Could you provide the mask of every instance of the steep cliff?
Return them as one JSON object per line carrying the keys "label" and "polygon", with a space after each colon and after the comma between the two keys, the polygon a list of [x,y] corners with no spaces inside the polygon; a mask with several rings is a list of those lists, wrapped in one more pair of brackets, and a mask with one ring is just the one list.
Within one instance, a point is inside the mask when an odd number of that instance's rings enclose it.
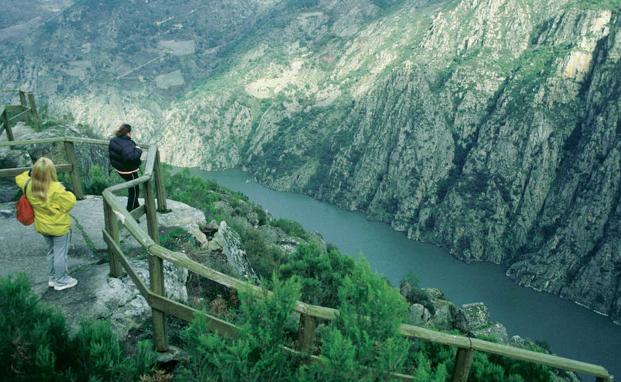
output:
{"label": "steep cliff", "polygon": [[441,244],[462,260],[506,263],[508,275],[521,284],[562,295],[621,321],[621,102],[619,97],[621,72],[621,3],[617,0],[571,1],[480,0],[322,1],[234,1],[202,7],[195,1],[177,9],[164,0],[141,5],[129,2],[78,1],[59,16],[36,30],[31,40],[4,42],[14,54],[0,62],[2,82],[31,85],[48,97],[50,107],[96,127],[98,133],[106,135],[112,125],[124,118],[140,126],[141,138],[159,140],[165,160],[178,165],[212,169],[242,166],[271,187],[303,192],[387,222],[411,238]]}
{"label": "steep cliff", "polygon": [[[619,23],[618,13],[603,9],[586,9],[556,2],[557,8],[542,9],[541,5],[510,1],[465,1],[446,14],[436,14],[414,52],[375,81],[367,93],[337,107],[307,109],[279,120],[262,141],[252,136],[248,159],[241,161],[261,180],[277,188],[301,191],[391,223],[395,229],[406,231],[410,238],[443,244],[455,255],[467,261],[482,260],[508,264],[508,275],[523,285],[558,294],[620,319],[621,238],[619,234],[620,162]],[[275,113],[265,113],[263,119],[272,120]]]}

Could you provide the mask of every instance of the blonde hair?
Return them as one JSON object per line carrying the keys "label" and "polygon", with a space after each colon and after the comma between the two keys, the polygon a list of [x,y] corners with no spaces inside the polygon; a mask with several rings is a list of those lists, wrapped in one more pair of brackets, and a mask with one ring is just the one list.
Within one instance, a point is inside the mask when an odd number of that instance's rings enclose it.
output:
{"label": "blonde hair", "polygon": [[36,161],[32,170],[32,182],[31,190],[33,195],[41,199],[47,200],[49,187],[52,182],[58,181],[57,174],[54,164],[48,157],[41,157]]}

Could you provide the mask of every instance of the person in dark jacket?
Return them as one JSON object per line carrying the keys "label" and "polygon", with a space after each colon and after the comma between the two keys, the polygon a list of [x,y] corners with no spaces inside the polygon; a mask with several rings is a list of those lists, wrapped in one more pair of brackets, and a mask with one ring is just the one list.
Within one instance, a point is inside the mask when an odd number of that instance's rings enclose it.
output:
{"label": "person in dark jacket", "polygon": [[[109,159],[112,166],[116,171],[124,180],[129,181],[138,178],[138,173],[141,162],[141,158],[142,151],[131,138],[131,133],[132,127],[128,124],[123,124],[115,131],[115,136],[110,140],[109,147]],[[138,199],[139,197],[139,185],[128,189],[127,211],[131,211],[139,207]]]}

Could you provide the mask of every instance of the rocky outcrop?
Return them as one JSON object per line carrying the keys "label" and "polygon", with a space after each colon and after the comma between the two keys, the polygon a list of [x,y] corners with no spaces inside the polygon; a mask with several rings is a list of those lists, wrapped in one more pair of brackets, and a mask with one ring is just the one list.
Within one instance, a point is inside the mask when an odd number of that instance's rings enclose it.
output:
{"label": "rocky outcrop", "polygon": [[226,263],[233,275],[254,281],[258,280],[254,271],[250,266],[246,257],[246,252],[242,248],[241,240],[238,233],[233,230],[227,225],[226,221],[222,221],[219,225],[217,230],[208,244],[207,248],[211,255],[217,257],[224,257]]}
{"label": "rocky outcrop", "polygon": [[527,347],[531,342],[517,336],[509,338],[507,330],[503,324],[491,320],[487,306],[482,303],[465,304],[460,307],[455,306],[452,302],[446,299],[440,290],[433,288],[418,289],[409,282],[405,281],[400,284],[400,292],[410,305],[407,316],[407,323],[418,326],[426,327],[437,330],[458,330],[466,335],[495,341],[508,344],[515,344],[517,339],[523,340],[517,347]]}

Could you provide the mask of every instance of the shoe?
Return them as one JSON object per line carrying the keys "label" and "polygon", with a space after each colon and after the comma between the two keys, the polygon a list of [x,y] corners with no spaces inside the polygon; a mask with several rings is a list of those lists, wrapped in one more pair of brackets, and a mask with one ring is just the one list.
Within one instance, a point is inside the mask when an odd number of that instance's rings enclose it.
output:
{"label": "shoe", "polygon": [[54,290],[59,291],[66,289],[71,288],[77,285],[78,284],[78,280],[72,277],[68,276],[67,276],[60,280],[55,281]]}
{"label": "shoe", "polygon": [[53,288],[56,284],[53,278],[52,277],[48,277],[48,287]]}

